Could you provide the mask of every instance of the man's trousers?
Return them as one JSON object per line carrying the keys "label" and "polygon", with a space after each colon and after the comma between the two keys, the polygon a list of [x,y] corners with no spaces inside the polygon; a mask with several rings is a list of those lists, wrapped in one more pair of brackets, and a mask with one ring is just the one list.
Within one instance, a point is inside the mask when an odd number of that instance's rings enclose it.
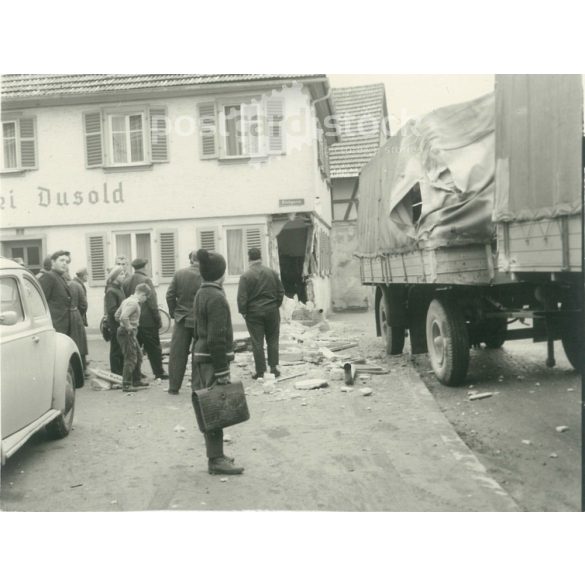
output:
{"label": "man's trousers", "polygon": [[169,378],[169,391],[179,391],[183,381],[187,363],[190,353],[190,348],[193,338],[194,332],[194,328],[185,326],[185,319],[175,322],[172,335],[170,346],[169,366],[168,370]]}
{"label": "man's trousers", "polygon": [[162,351],[160,343],[159,331],[158,327],[140,327],[139,325],[137,338],[140,346],[143,346],[147,354],[155,378],[160,377],[164,374],[164,371],[162,363]]}
{"label": "man's trousers", "polygon": [[268,360],[268,364],[272,369],[279,365],[279,346],[280,314],[279,309],[275,308],[262,314],[246,314],[246,325],[251,338],[254,359],[255,363],[256,372],[260,377],[266,372],[266,361],[264,353],[264,338],[266,338]]}

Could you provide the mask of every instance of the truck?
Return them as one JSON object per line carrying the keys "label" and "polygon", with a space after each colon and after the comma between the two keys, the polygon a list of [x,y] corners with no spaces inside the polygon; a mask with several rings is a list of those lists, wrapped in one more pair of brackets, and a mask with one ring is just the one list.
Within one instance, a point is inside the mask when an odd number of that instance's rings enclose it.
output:
{"label": "truck", "polygon": [[384,338],[387,354],[400,354],[408,336],[412,355],[428,352],[434,375],[446,386],[459,386],[466,381],[472,347],[500,348],[507,340],[524,339],[547,343],[547,366],[555,366],[555,340],[560,340],[570,364],[581,372],[584,361],[582,207],[583,203],[583,86],[581,75],[496,75],[494,92],[465,103],[446,106],[410,122],[389,139],[363,168],[359,176],[358,244],[361,284],[375,287],[376,333]]}

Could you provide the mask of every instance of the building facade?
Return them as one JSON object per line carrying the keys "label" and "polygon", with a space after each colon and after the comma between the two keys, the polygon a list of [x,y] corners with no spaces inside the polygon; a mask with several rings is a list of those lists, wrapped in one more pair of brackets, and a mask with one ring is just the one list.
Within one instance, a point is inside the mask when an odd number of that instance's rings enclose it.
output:
{"label": "building facade", "polygon": [[390,135],[384,84],[373,85],[336,88],[331,92],[338,132],[339,140],[328,147],[329,168],[332,190],[332,240],[333,244],[332,265],[332,309],[337,311],[373,308],[373,295],[370,287],[363,287],[361,283],[358,263],[353,255],[357,248],[357,215],[359,203],[358,191],[360,171]]}
{"label": "building facade", "polygon": [[36,273],[45,255],[62,248],[72,253],[72,270],[88,267],[89,327],[96,327],[102,315],[105,279],[117,256],[145,257],[161,305],[175,270],[188,264],[189,251],[202,247],[222,253],[227,261],[225,288],[237,323],[235,296],[240,274],[247,268],[247,249],[259,246],[267,263],[281,273],[288,294],[304,296],[326,311],[330,309],[331,194],[317,130],[332,113],[327,78],[322,75],[299,76],[247,75],[10,75],[2,77],[2,165],[0,196],[2,256],[19,257]]}

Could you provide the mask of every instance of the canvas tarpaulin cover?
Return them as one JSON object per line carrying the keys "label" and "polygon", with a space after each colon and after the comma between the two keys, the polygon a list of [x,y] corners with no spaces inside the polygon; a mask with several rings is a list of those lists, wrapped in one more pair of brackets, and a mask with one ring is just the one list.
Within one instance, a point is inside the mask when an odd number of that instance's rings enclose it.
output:
{"label": "canvas tarpaulin cover", "polygon": [[[494,95],[490,94],[472,101],[441,108],[416,120],[409,121],[396,136],[391,137],[361,172],[359,182],[359,211],[358,215],[359,255],[404,252],[415,249],[432,249],[440,247],[490,242],[494,234],[492,217],[495,179],[494,132]],[[420,203],[420,216],[415,216],[416,203]]]}
{"label": "canvas tarpaulin cover", "polygon": [[580,213],[582,205],[582,190],[583,92],[581,75],[497,75],[496,80],[496,192],[494,212],[494,221],[503,222],[548,219]]}

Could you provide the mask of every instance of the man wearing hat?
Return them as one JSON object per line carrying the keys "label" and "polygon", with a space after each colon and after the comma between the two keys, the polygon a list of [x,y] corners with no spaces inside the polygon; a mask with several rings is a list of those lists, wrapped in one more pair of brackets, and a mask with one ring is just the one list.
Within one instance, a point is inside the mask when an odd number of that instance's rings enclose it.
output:
{"label": "man wearing hat", "polygon": [[161,324],[161,320],[158,308],[158,302],[154,285],[144,269],[149,259],[137,258],[130,263],[134,269],[133,275],[124,281],[123,287],[126,297],[129,297],[135,293],[136,287],[140,284],[146,284],[151,288],[151,293],[143,304],[139,321],[137,339],[139,344],[146,352],[155,378],[164,379],[168,379],[168,375],[164,372],[162,361],[162,351],[160,343],[159,331]]}
{"label": "man wearing hat", "polygon": [[45,273],[39,281],[48,303],[53,325],[56,331],[66,335],[71,336],[71,312],[78,309],[72,305],[72,293],[64,277],[68,270],[70,259],[70,252],[63,250],[59,250],[51,255],[51,270]]}
{"label": "man wearing hat", "polygon": [[189,255],[190,266],[177,271],[173,278],[166,295],[166,299],[170,316],[175,321],[170,345],[169,366],[169,394],[178,394],[182,384],[194,332],[193,309],[194,298],[201,285],[202,281],[199,269],[199,263],[196,256],[197,251],[193,250]]}
{"label": "man wearing hat", "polygon": [[[229,305],[222,286],[226,268],[226,262],[222,255],[201,248],[196,254],[203,282],[195,298],[193,307],[194,319],[194,336],[192,368],[192,391],[208,388],[215,384],[221,385],[230,383],[230,361],[234,360],[233,343],[233,332]],[[233,459],[225,456],[223,450],[223,429],[204,433],[208,463],[209,474],[221,474],[232,475],[241,474],[245,469],[234,465]],[[197,403],[193,398],[193,407],[197,413]]]}
{"label": "man wearing hat", "polygon": [[256,371],[252,378],[257,379],[263,377],[266,370],[266,361],[264,353],[264,338],[266,338],[268,361],[271,372],[277,377],[281,375],[278,369],[279,359],[279,348],[280,308],[284,295],[284,289],[281,281],[277,273],[269,267],[262,265],[260,249],[252,248],[248,250],[249,268],[240,278],[237,296],[238,309],[244,318],[251,338]]}

